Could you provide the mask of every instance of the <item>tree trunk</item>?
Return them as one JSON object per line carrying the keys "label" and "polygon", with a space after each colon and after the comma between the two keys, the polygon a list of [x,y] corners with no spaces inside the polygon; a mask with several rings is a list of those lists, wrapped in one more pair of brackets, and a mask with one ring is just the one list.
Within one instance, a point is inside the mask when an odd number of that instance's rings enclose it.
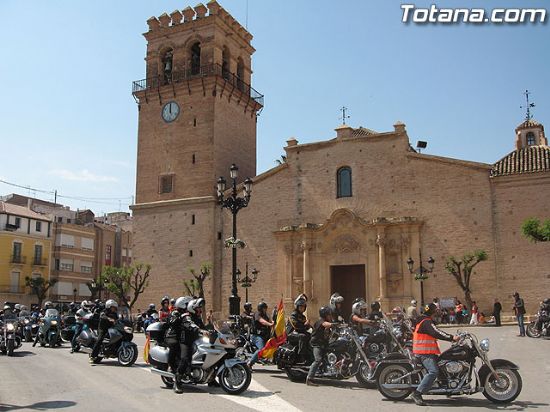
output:
{"label": "tree trunk", "polygon": [[471,291],[468,289],[466,289],[464,293],[465,293],[465,301],[470,312],[473,305],[473,303],[471,295]]}

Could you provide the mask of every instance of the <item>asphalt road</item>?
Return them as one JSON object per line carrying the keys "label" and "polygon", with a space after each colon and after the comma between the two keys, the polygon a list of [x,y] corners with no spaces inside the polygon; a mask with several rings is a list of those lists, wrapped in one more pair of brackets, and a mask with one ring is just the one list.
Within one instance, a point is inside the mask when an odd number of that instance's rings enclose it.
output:
{"label": "asphalt road", "polygon": [[[178,395],[163,387],[159,376],[150,373],[140,354],[137,364],[129,369],[117,365],[116,360],[103,361],[100,365],[89,365],[87,354],[70,354],[68,344],[56,349],[33,347],[27,342],[17,352],[15,357],[0,356],[0,411],[66,410],[91,411],[167,411],[173,408],[185,408],[196,407],[198,411],[327,411],[358,410],[381,411],[467,411],[483,409],[493,409],[514,411],[535,410],[550,411],[550,362],[548,358],[550,341],[516,337],[517,327],[480,327],[470,329],[481,338],[487,337],[491,339],[490,357],[508,359],[519,364],[523,382],[523,390],[520,396],[514,403],[507,406],[493,405],[481,395],[456,397],[451,398],[426,396],[430,406],[418,407],[409,400],[397,403],[384,400],[376,389],[365,389],[359,386],[354,379],[346,381],[325,381],[321,387],[307,387],[303,384],[293,383],[275,368],[259,366],[254,368],[253,381],[248,391],[239,396],[226,395],[221,389],[204,386],[187,386],[184,394]],[[135,340],[141,348],[145,342],[141,333]]]}

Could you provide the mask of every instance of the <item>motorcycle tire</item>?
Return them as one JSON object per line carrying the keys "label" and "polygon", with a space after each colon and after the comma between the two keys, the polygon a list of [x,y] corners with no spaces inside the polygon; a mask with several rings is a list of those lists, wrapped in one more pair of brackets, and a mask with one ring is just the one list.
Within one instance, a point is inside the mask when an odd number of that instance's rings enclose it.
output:
{"label": "motorcycle tire", "polygon": [[171,389],[173,389],[174,384],[174,380],[171,378],[163,376],[161,376],[161,379],[166,388]]}
{"label": "motorcycle tire", "polygon": [[374,377],[369,377],[368,374],[368,368],[366,365],[362,364],[359,368],[356,375],[355,376],[358,382],[364,387],[370,389],[376,388],[376,383],[374,379]]}
{"label": "motorcycle tire", "polygon": [[10,339],[11,340],[8,340],[6,345],[7,347],[6,352],[7,350],[7,356],[13,356],[14,351],[15,347],[15,343],[14,340]]}
{"label": "motorcycle tire", "polygon": [[101,363],[101,362],[103,359],[103,357],[99,356],[93,359],[93,364],[97,364]]}
{"label": "motorcycle tire", "polygon": [[117,360],[119,365],[127,367],[132,366],[136,362],[138,355],[138,350],[136,346],[132,345],[125,348],[119,348]]}
{"label": "motorcycle tire", "polygon": [[41,347],[45,347],[46,345],[46,343],[42,341],[40,341],[40,345]]}
{"label": "motorcycle tire", "polygon": [[541,332],[536,330],[536,321],[533,321],[529,323],[526,328],[526,335],[532,338],[540,338],[541,336]]}
{"label": "motorcycle tire", "polygon": [[251,382],[252,377],[252,373],[249,367],[244,364],[240,363],[235,365],[231,368],[233,370],[233,374],[239,374],[241,378],[239,382],[231,382],[231,374],[229,368],[225,368],[219,376],[218,378],[221,388],[227,393],[231,395],[237,395],[245,391],[249,386]]}
{"label": "motorcycle tire", "polygon": [[[377,382],[377,386],[380,393],[386,398],[393,401],[399,401],[403,400],[409,396],[413,389],[388,389],[381,386],[386,383],[391,383],[392,380],[405,375],[411,371],[411,367],[397,364],[391,364],[382,368],[382,369],[378,375]],[[406,383],[411,383],[409,377]]]}
{"label": "motorcycle tire", "polygon": [[502,388],[499,381],[494,385],[495,380],[491,373],[488,375],[484,384],[483,395],[489,400],[494,403],[501,404],[509,403],[515,400],[521,392],[522,388],[522,380],[518,370],[503,367],[499,368],[495,368],[495,372],[499,375],[507,386]]}
{"label": "motorcycle tire", "polygon": [[295,370],[291,368],[285,368],[285,372],[288,378],[293,382],[305,382],[307,375],[305,372],[299,370]]}
{"label": "motorcycle tire", "polygon": [[32,334],[30,332],[25,334],[25,341],[28,342],[33,342]]}

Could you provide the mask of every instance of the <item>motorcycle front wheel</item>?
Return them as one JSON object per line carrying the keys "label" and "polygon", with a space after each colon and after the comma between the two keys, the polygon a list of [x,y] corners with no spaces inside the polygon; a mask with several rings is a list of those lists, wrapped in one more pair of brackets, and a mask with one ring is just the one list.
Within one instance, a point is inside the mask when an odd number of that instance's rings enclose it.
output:
{"label": "motorcycle front wheel", "polygon": [[363,362],[359,367],[359,369],[356,375],[357,380],[363,387],[368,388],[372,388],[376,387],[375,380],[374,382],[374,377],[369,375],[369,368],[367,364]]}
{"label": "motorcycle front wheel", "polygon": [[412,391],[412,389],[395,389],[385,388],[383,384],[393,384],[398,383],[407,384],[411,384],[410,376],[402,380],[399,379],[410,372],[410,369],[402,365],[395,364],[393,365],[388,365],[381,370],[377,380],[378,391],[386,398],[395,401],[399,401],[408,397]]}
{"label": "motorcycle front wheel", "polygon": [[127,345],[129,346],[124,346],[119,349],[118,354],[118,361],[119,365],[128,367],[133,365],[136,362],[138,355],[137,347],[133,345]]}
{"label": "motorcycle front wheel", "polygon": [[526,335],[532,338],[540,338],[541,334],[541,332],[536,329],[536,321],[531,321],[533,322],[530,322],[526,329]]}
{"label": "motorcycle front wheel", "polygon": [[252,375],[250,369],[244,364],[237,364],[229,368],[225,368],[219,377],[219,381],[220,385],[225,392],[232,395],[236,395],[241,393],[245,391],[249,386],[251,381]]}
{"label": "motorcycle front wheel", "polygon": [[14,340],[10,339],[7,342],[7,356],[13,356],[15,345],[15,344]]}
{"label": "motorcycle front wheel", "polygon": [[522,380],[518,371],[513,369],[503,368],[495,368],[495,371],[498,376],[496,380],[491,372],[487,377],[484,386],[483,395],[489,400],[494,403],[510,403],[518,397],[522,389]]}

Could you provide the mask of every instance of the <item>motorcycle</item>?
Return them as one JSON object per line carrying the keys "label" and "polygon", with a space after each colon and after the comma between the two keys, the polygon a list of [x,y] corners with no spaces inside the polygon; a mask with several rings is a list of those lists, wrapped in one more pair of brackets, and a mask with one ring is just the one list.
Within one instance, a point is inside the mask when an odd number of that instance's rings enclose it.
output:
{"label": "motorcycle", "polygon": [[[518,397],[522,388],[522,380],[518,371],[519,367],[510,361],[503,359],[488,360],[489,340],[484,338],[480,343],[473,333],[463,332],[459,334],[460,340],[439,356],[438,364],[439,368],[439,376],[427,395],[469,395],[481,392],[489,400],[494,403],[509,403]],[[392,353],[380,361],[375,376],[379,392],[386,398],[395,401],[403,400],[411,394],[418,386],[426,372],[425,368],[414,356],[401,353]],[[481,359],[482,364],[479,369],[476,365],[477,358]]]}
{"label": "motorcycle", "polygon": [[146,318],[143,322],[143,329],[145,333],[148,327],[153,324],[159,322],[159,317],[158,313],[154,312]]}
{"label": "motorcycle", "polygon": [[[526,333],[528,337],[534,338],[538,338],[542,337],[546,339],[550,339],[550,309],[546,304],[541,304],[535,320],[530,322],[526,329]],[[537,324],[539,321],[541,326],[539,331],[537,328]]]}
{"label": "motorcycle", "polygon": [[[99,364],[104,358],[117,358],[118,364],[127,367],[131,366],[136,362],[138,355],[138,346],[133,341],[133,330],[131,322],[127,320],[118,320],[113,327],[109,328],[101,346],[99,354],[93,361],[94,364]],[[81,347],[83,352],[91,353],[97,339],[97,334],[94,332],[88,335],[88,340],[85,347]],[[78,339],[85,333],[84,329]],[[90,331],[88,328],[86,332]]]}
{"label": "motorcycle", "polygon": [[[237,348],[236,351],[236,357],[242,360],[247,362],[251,359],[253,355],[258,349],[252,341],[250,337],[250,325],[244,322],[243,321],[242,317],[238,315],[234,315],[229,318],[233,321],[231,328],[232,332],[236,337]],[[264,364],[269,363],[264,359],[260,358],[257,363]]]}
{"label": "motorcycle", "polygon": [[26,316],[21,318],[19,323],[21,328],[21,332],[23,339],[27,342],[33,342],[39,329],[39,325],[37,319],[31,316]]}
{"label": "motorcycle", "polygon": [[91,353],[94,345],[98,337],[97,332],[96,332],[99,326],[99,320],[100,316],[99,312],[91,313],[86,314],[83,318],[83,326],[81,331],[77,338],[76,348],[73,349],[77,352],[83,349],[86,353]]}
{"label": "motorcycle", "polygon": [[[229,326],[225,321],[207,335],[199,337],[193,344],[193,352],[190,373],[182,378],[182,384],[206,384],[214,381],[217,376],[221,387],[226,393],[234,395],[242,393],[249,387],[251,380],[251,372],[245,361],[236,357],[237,342]],[[164,345],[165,323],[157,322],[149,326],[146,331],[150,341],[156,344],[149,350],[148,363],[152,366],[151,372],[160,375],[165,386],[171,388],[174,384],[175,374],[169,371],[169,362],[170,348]]]}
{"label": "motorcycle", "polygon": [[0,350],[4,355],[13,356],[14,350],[21,346],[21,342],[17,343],[16,341],[17,319],[14,315],[14,318],[5,316],[3,320],[0,324]]}
{"label": "motorcycle", "polygon": [[61,338],[64,342],[69,343],[72,341],[76,328],[76,317],[73,315],[63,316],[62,321]]}
{"label": "motorcycle", "polygon": [[[372,359],[368,358],[366,351],[366,343],[362,341],[354,329],[345,324],[338,324],[332,334],[323,360],[317,372],[316,377],[339,379],[348,379],[355,376],[359,383],[366,387],[372,384]],[[283,369],[291,381],[299,381],[304,380],[314,359],[312,351],[305,347],[300,348],[300,343],[289,336],[288,342],[279,347],[275,354],[274,359],[278,369]],[[309,345],[306,341],[302,346]]]}
{"label": "motorcycle", "polygon": [[60,332],[61,321],[59,313],[56,309],[47,309],[44,316],[41,320],[41,324],[38,331],[38,337],[40,345],[43,347],[47,345],[52,348],[56,346],[61,346],[61,341]]}

